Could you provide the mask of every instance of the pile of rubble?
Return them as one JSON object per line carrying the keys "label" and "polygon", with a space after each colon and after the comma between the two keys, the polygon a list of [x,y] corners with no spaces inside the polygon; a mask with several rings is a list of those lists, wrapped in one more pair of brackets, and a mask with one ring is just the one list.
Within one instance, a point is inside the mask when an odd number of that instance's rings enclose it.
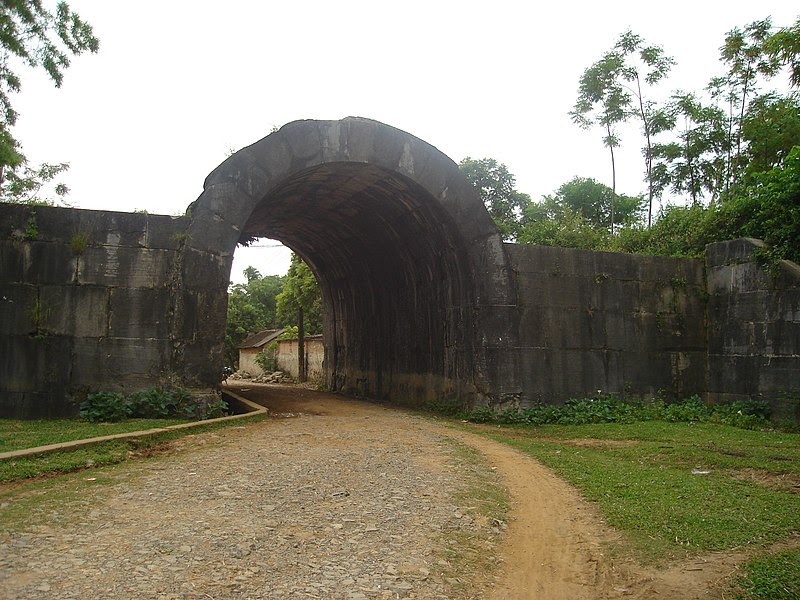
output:
{"label": "pile of rubble", "polygon": [[281,371],[277,371],[256,376],[254,377],[250,372],[243,370],[234,372],[227,378],[231,380],[246,380],[251,381],[254,383],[288,383],[292,381],[292,379]]}

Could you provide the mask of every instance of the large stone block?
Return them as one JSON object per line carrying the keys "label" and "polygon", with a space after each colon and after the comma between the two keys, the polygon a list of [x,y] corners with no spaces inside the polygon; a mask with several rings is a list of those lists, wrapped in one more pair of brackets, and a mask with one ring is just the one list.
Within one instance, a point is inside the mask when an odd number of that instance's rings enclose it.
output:
{"label": "large stone block", "polygon": [[147,214],[146,231],[144,242],[146,247],[154,249],[163,249],[176,250],[180,248],[185,242],[190,221],[187,217],[183,216],[178,217],[172,216]]}
{"label": "large stone block", "polygon": [[110,290],[110,336],[118,338],[168,338],[170,327],[169,319],[172,307],[172,297],[168,288],[114,288]]}
{"label": "large stone block", "polygon": [[77,415],[79,407],[76,401],[65,394],[61,388],[37,392],[33,391],[23,392],[15,392],[0,390],[0,418],[21,419],[51,419],[71,417]]}
{"label": "large stone block", "polygon": [[132,390],[150,387],[169,370],[170,363],[170,350],[168,340],[161,339],[123,338],[75,338],[73,359],[73,385],[93,389],[106,389],[115,390],[122,389]]}
{"label": "large stone block", "polygon": [[751,355],[709,354],[707,364],[707,388],[709,392],[732,394],[739,394],[745,396],[756,396],[759,391],[758,386],[761,363],[760,357]]}
{"label": "large stone block", "polygon": [[70,375],[71,365],[70,360],[73,338],[64,336],[45,335],[41,336],[21,335],[2,335],[0,339],[0,372],[0,393],[9,392],[34,392],[55,391],[66,394],[70,386]]}
{"label": "large stone block", "polygon": [[183,257],[182,286],[189,290],[227,290],[232,260],[232,256],[223,257],[215,254],[196,250],[192,248],[186,248]]}
{"label": "large stone block", "polygon": [[38,289],[32,285],[1,283],[0,288],[0,335],[22,335],[35,334],[36,326],[33,321],[34,311],[38,298]]}
{"label": "large stone block", "polygon": [[775,395],[786,395],[796,397],[800,394],[800,354],[790,356],[774,356],[766,358],[761,357],[758,375],[758,387],[760,392]]}
{"label": "large stone block", "polygon": [[103,286],[51,285],[40,287],[39,299],[40,305],[39,309],[43,316],[43,328],[49,332],[61,335],[81,337],[102,337],[108,335],[109,297],[109,290]]}
{"label": "large stone block", "polygon": [[17,241],[7,240],[0,240],[0,282],[7,283],[20,283],[24,282],[24,266],[25,262],[24,251],[25,247],[29,251],[29,245]]}
{"label": "large stone block", "polygon": [[60,285],[66,283],[71,283],[75,282],[76,266],[76,258],[70,251],[69,247],[62,244],[38,241],[26,241],[20,243],[19,251],[22,259],[22,282],[40,284],[53,284]]}
{"label": "large stone block", "polygon": [[142,288],[160,287],[169,282],[176,252],[163,249],[133,248],[118,246],[104,246],[100,247],[89,247],[79,259],[77,278],[79,285],[98,285],[111,287]]}
{"label": "large stone block", "polygon": [[638,352],[625,352],[620,357],[623,373],[623,378],[626,391],[634,395],[653,395],[660,392],[671,394],[673,390],[673,375],[672,360],[669,352],[657,351],[640,351]]}
{"label": "large stone block", "polygon": [[763,241],[751,238],[739,238],[739,239],[721,242],[708,245],[705,250],[705,255],[706,263],[709,268],[719,267],[725,265],[737,264],[750,261],[754,250],[760,248],[762,249],[768,247]]}
{"label": "large stone block", "polygon": [[[800,356],[800,322],[792,322],[780,320],[764,324],[764,336],[765,342],[763,346],[764,354],[768,356],[779,355],[790,357],[791,356]],[[797,379],[800,379],[800,370],[797,374]]]}

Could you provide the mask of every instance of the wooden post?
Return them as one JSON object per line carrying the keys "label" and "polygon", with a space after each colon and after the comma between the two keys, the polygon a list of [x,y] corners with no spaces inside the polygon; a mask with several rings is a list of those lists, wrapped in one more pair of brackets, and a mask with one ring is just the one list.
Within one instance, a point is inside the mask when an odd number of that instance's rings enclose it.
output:
{"label": "wooden post", "polygon": [[298,312],[298,381],[302,382],[306,382],[306,369],[305,360],[304,337],[304,332],[303,309],[299,307]]}

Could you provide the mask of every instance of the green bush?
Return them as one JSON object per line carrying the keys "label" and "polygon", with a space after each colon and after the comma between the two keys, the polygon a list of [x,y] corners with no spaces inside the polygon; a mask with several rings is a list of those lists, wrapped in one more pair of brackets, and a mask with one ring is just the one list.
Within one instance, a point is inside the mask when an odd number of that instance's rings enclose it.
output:
{"label": "green bush", "polygon": [[148,390],[136,392],[127,395],[120,392],[97,392],[88,394],[87,398],[80,406],[80,415],[82,419],[94,422],[112,422],[132,418],[162,418],[205,419],[227,415],[228,408],[227,403],[220,398],[201,400],[195,399],[185,388],[172,388],[156,387]]}
{"label": "green bush", "polygon": [[524,409],[509,408],[497,411],[489,407],[480,407],[461,416],[467,420],[478,423],[520,424],[537,426],[549,424],[568,425],[579,425],[599,423],[629,423],[641,421],[694,422],[715,422],[747,429],[771,428],[769,408],[764,400],[752,400],[724,405],[707,405],[696,395],[677,402],[668,403],[661,399],[645,400],[623,400],[611,395],[600,395],[595,397],[567,400],[563,406],[551,405],[539,405]]}
{"label": "green bush", "polygon": [[85,420],[95,422],[114,422],[124,420],[130,416],[131,408],[131,403],[129,398],[125,395],[119,392],[97,392],[88,394],[87,400],[80,405],[80,417]]}
{"label": "green bush", "polygon": [[260,366],[265,373],[270,373],[277,370],[277,361],[276,354],[278,346],[277,340],[270,344],[263,350],[258,353],[255,358],[255,362]]}

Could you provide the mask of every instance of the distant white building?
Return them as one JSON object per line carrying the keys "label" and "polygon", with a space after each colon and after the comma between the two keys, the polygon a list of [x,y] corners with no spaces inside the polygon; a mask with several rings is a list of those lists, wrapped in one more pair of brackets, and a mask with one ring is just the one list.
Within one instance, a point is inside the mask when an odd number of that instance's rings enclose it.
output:
{"label": "distant white building", "polygon": [[[239,371],[246,371],[255,377],[264,374],[264,370],[256,363],[255,359],[257,354],[265,349],[283,333],[285,329],[271,329],[252,334],[243,340],[239,347]],[[297,371],[296,365],[294,370]]]}
{"label": "distant white building", "polygon": [[[307,380],[314,381],[323,379],[323,370],[324,348],[322,335],[304,336],[304,349]],[[278,341],[277,361],[278,369],[296,379],[298,378],[298,338],[284,339]]]}

